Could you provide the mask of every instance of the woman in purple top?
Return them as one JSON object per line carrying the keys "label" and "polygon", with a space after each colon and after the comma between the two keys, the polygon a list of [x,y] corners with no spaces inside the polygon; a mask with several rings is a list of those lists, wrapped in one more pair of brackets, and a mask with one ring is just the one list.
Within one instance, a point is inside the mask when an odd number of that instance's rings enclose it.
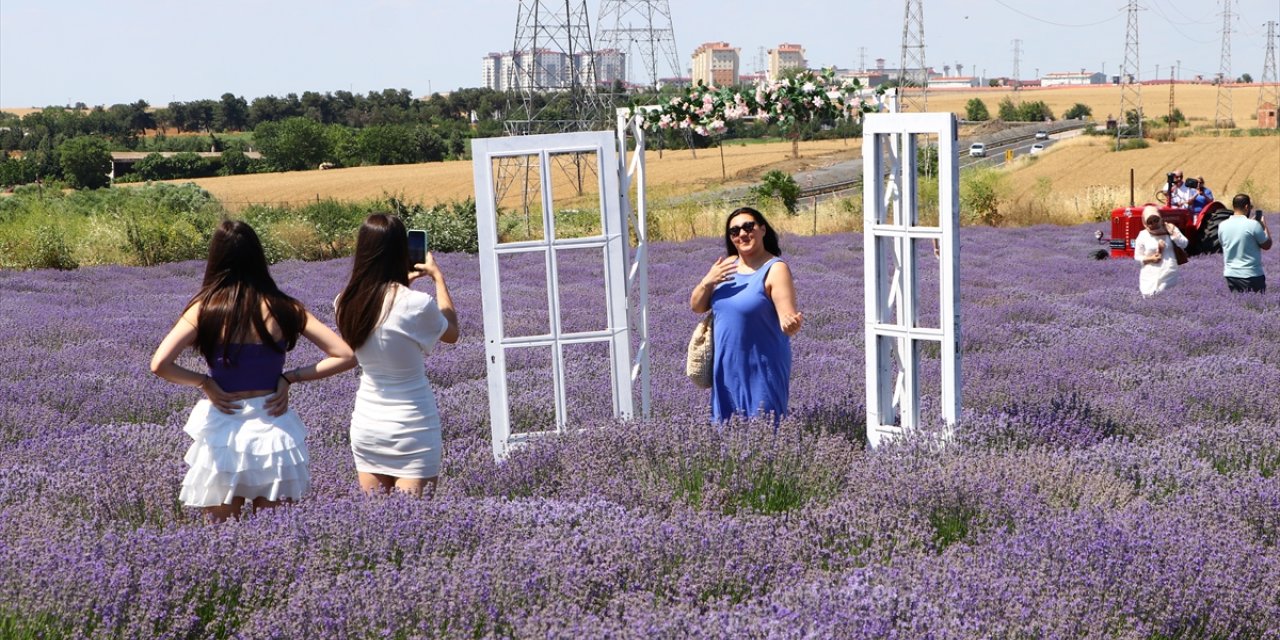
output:
{"label": "woman in purple top", "polygon": [[711,407],[714,420],[721,423],[736,414],[751,416],[770,413],[776,419],[787,414],[791,365],[790,338],[800,330],[804,320],[803,315],[797,311],[794,285],[789,265],[781,260],[777,235],[759,211],[748,206],[732,211],[725,223],[726,256],[717,260],[691,294],[690,306],[695,313],[712,312],[714,349]]}
{"label": "woman in purple top", "polygon": [[[323,378],[355,367],[353,351],[331,330],[309,313],[301,303],[282,292],[271,277],[259,238],[248,224],[225,220],[212,235],[203,284],[157,349],[151,361],[151,371],[168,381],[200,388],[207,397],[198,402],[183,430],[194,439],[184,458],[190,467],[183,481],[180,498],[185,506],[201,507],[215,523],[238,515],[247,501],[255,508],[267,508],[302,497],[310,486],[305,426],[288,406],[288,390],[293,383]],[[313,365],[283,371],[286,352],[292,350],[300,334],[312,342],[328,356]],[[194,346],[209,365],[208,375],[185,368],[175,362],[182,352]]]}

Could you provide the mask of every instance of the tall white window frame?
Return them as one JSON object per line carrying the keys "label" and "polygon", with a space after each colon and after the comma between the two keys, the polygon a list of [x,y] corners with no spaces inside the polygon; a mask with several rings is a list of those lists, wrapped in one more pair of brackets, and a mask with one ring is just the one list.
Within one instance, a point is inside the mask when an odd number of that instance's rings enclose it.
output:
{"label": "tall white window frame", "polygon": [[[649,382],[647,316],[647,236],[644,232],[644,198],[633,212],[628,199],[629,176],[620,159],[625,152],[625,126],[614,132],[604,131],[473,139],[472,150],[485,337],[485,348],[493,453],[501,461],[513,447],[544,434],[564,432],[567,425],[564,349],[566,345],[608,343],[613,411],[616,418],[629,419],[636,413],[633,382],[640,383],[642,412],[649,415]],[[552,156],[559,154],[595,154],[601,233],[589,237],[557,238],[552,180],[540,180],[542,239],[502,242],[497,234],[498,189],[495,162],[517,158],[538,163],[540,177],[553,175]],[[550,347],[552,364],[549,379],[556,412],[553,430],[512,434],[506,358],[509,349]],[[507,336],[504,325],[499,256],[521,254],[542,254],[546,278],[549,327],[547,333],[527,336]],[[606,314],[606,328],[572,332],[563,330],[558,275],[558,253],[563,250],[602,249]],[[643,194],[643,138],[637,139],[637,193]],[[631,221],[638,220],[636,257],[630,255]],[[637,338],[637,359],[631,358],[632,340]]]}
{"label": "tall white window frame", "polygon": [[[948,435],[959,414],[961,394],[959,292],[959,168],[957,159],[957,123],[952,113],[883,113],[866,115],[863,123],[864,217],[864,269],[867,437],[871,447],[920,427],[919,342],[930,341],[940,344],[941,372],[941,413]],[[920,327],[917,305],[918,273],[915,239],[935,242],[939,265],[940,327]],[[933,135],[938,142],[938,226],[919,225],[917,150],[918,135]]]}

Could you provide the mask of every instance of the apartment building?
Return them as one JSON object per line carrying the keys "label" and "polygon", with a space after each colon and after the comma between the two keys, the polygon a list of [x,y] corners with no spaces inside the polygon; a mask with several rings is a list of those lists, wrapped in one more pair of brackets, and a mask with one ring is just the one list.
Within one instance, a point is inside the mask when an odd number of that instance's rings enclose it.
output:
{"label": "apartment building", "polygon": [[798,44],[783,43],[772,49],[768,50],[767,80],[773,82],[783,77],[790,71],[807,69],[807,61],[804,56],[804,49]]}
{"label": "apartment building", "polygon": [[726,42],[712,42],[703,44],[693,51],[691,80],[695,84],[701,82],[709,86],[731,86],[737,83],[739,75],[740,49],[732,47]]}
{"label": "apartment building", "polygon": [[491,52],[482,59],[482,81],[484,87],[498,91],[512,91],[524,86],[553,90],[570,88],[573,75],[575,68],[579,85],[593,85],[598,80],[600,84],[612,85],[615,81],[626,82],[626,53],[612,49],[575,54],[572,59],[577,63],[570,66],[570,56],[562,52],[544,49],[535,52],[521,51],[514,55],[510,52]]}

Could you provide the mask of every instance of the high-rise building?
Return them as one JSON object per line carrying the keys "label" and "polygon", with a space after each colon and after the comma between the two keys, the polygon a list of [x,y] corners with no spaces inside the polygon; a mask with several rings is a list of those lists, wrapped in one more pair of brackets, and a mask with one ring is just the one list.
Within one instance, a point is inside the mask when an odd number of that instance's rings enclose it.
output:
{"label": "high-rise building", "polygon": [[783,77],[789,71],[807,69],[807,62],[804,56],[804,50],[800,45],[783,43],[776,48],[768,50],[768,59],[767,80],[775,81]]}
{"label": "high-rise building", "polygon": [[[535,53],[520,51],[514,57],[511,52],[491,52],[482,59],[482,78],[484,87],[498,91],[511,91],[519,87],[515,74],[521,72],[533,76],[524,79],[527,86],[568,89],[571,85],[569,57],[561,52],[541,48]],[[604,50],[593,53],[575,53],[579,84],[593,84],[598,80],[602,84],[610,85],[617,81],[626,82],[626,66],[625,53],[614,50]]]}
{"label": "high-rise building", "polygon": [[733,48],[726,42],[712,42],[701,45],[694,52],[692,58],[692,70],[691,79],[694,84],[701,82],[709,86],[732,86],[738,83],[739,71],[740,48]]}

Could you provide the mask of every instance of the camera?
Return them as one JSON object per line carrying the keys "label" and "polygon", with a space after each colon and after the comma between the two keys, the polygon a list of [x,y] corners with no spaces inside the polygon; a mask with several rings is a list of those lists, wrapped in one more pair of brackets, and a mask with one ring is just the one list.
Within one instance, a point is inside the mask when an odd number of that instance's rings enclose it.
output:
{"label": "camera", "polygon": [[1184,181],[1185,186],[1191,189],[1197,189],[1200,187],[1200,183],[1194,178],[1189,178]]}
{"label": "camera", "polygon": [[1168,184],[1173,184],[1176,180],[1176,174],[1172,172],[1168,172],[1166,176]]}

